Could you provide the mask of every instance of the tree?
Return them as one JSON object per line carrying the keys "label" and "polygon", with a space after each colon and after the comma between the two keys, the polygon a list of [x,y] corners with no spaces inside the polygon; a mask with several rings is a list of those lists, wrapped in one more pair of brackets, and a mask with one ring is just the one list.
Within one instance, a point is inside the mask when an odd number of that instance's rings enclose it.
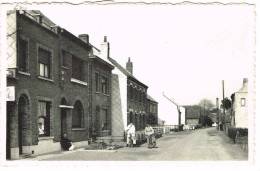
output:
{"label": "tree", "polygon": [[199,102],[199,106],[201,106],[201,107],[206,109],[204,110],[208,110],[214,107],[214,104],[210,101],[212,100],[207,99],[203,99]]}
{"label": "tree", "polygon": [[222,105],[223,108],[227,110],[231,108],[232,103],[230,99],[227,97],[225,98],[221,101]]}

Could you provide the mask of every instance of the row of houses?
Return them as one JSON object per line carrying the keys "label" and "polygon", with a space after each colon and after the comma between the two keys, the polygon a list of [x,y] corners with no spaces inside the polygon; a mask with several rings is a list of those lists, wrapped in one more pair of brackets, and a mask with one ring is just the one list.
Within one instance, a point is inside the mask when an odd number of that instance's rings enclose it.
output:
{"label": "row of houses", "polygon": [[111,141],[117,143],[124,141],[124,133],[127,126],[131,121],[135,124],[137,132],[137,136],[142,136],[144,127],[146,123],[156,125],[158,121],[158,103],[151,97],[147,94],[148,86],[136,78],[133,74],[133,64],[130,58],[127,62],[125,67],[119,64],[115,59],[110,56],[110,47],[106,36],[99,49],[91,44],[87,34],[82,34],[77,37],[65,29],[58,26],[50,20],[39,11],[28,11],[20,10],[18,11],[8,11],[7,16],[7,113],[7,135],[6,150],[8,159],[17,159],[25,154],[31,154],[35,155],[52,152],[60,150],[60,139],[63,134],[67,132],[68,137],[73,141],[76,147],[82,147],[88,145],[91,140],[96,139],[102,139]]}

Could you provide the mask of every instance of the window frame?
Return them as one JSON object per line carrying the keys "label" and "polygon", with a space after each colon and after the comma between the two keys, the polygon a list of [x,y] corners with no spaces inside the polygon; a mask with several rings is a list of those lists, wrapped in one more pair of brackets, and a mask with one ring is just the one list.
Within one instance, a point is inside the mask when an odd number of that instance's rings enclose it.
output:
{"label": "window frame", "polygon": [[240,105],[241,107],[245,107],[246,105],[246,98],[240,98]]}
{"label": "window frame", "polygon": [[[37,72],[39,77],[41,78],[48,79],[52,80],[53,76],[53,55],[54,53],[52,49],[47,47],[47,46],[37,43]],[[44,76],[40,75],[40,64],[46,65],[47,64],[40,63],[39,58],[39,49],[41,49],[45,51],[48,51],[50,53],[49,66],[47,65],[48,70],[49,68],[48,73],[49,71],[48,76],[47,78],[45,75],[45,70],[44,72]]]}
{"label": "window frame", "polygon": [[[38,136],[41,137],[50,137],[51,135],[51,120],[52,106],[52,102],[50,101],[39,99],[37,101],[37,109],[38,107],[37,116],[37,127],[39,132],[39,125],[38,121],[40,118],[44,119],[45,124],[44,125],[44,130],[48,131],[43,134],[40,134],[38,131]],[[46,115],[41,115],[41,113],[39,113],[39,109],[40,103],[45,103],[46,111]],[[48,125],[47,129],[46,128],[46,124],[48,124],[47,127]],[[48,113],[47,111],[48,109]]]}
{"label": "window frame", "polygon": [[[100,89],[101,93],[108,95],[109,93],[109,82],[108,84],[109,80],[108,77],[103,75],[101,75],[100,78],[100,85],[101,91]],[[102,81],[104,78],[105,84],[102,83]],[[103,84],[105,87],[105,92],[103,89]]]}
{"label": "window frame", "polygon": [[[71,125],[72,129],[83,128],[85,128],[85,124],[84,119],[85,118],[84,115],[84,109],[83,105],[81,101],[77,100],[74,104],[73,107],[72,116],[71,120],[72,118],[72,120]],[[77,123],[75,126],[75,122],[74,124],[75,120],[73,120],[73,117],[75,117],[75,110],[78,110],[76,104],[78,103],[81,108],[81,115],[79,119],[80,119],[80,124]],[[78,112],[77,115],[78,117]]]}
{"label": "window frame", "polygon": [[99,72],[95,72],[94,76],[95,84],[95,92],[98,93],[100,92],[100,73]]}
{"label": "window frame", "polygon": [[[84,60],[83,60],[80,58],[72,54],[71,67],[71,78],[84,82],[86,82],[84,73],[83,68],[84,70]],[[75,77],[75,68],[80,68],[80,75]],[[73,60],[76,61],[74,60],[78,61],[76,63],[78,62],[79,66],[75,67],[73,67]],[[79,78],[76,78],[77,77]]]}
{"label": "window frame", "polygon": [[[18,59],[17,63],[18,71],[22,72],[23,73],[29,73],[29,68],[30,70],[29,63],[29,47],[30,43],[29,42],[29,38],[26,37],[22,35],[20,35],[18,39],[19,39],[18,42],[19,42],[18,45]],[[26,66],[25,71],[23,70],[21,70],[20,63],[21,65],[20,61],[21,57],[20,56],[20,49],[21,51],[20,46],[20,40],[25,41],[27,43],[26,52]]]}

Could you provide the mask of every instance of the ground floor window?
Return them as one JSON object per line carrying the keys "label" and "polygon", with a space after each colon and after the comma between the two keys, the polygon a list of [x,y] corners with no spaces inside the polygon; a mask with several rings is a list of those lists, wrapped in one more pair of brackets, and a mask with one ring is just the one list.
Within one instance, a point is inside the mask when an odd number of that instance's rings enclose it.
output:
{"label": "ground floor window", "polygon": [[38,104],[38,121],[37,119],[38,126],[38,130],[39,136],[50,136],[50,113],[51,103],[49,102],[43,101],[39,101]]}
{"label": "ground floor window", "polygon": [[83,107],[80,101],[77,101],[74,106],[73,110],[72,121],[72,127],[75,128],[83,128],[84,126],[84,116]]}

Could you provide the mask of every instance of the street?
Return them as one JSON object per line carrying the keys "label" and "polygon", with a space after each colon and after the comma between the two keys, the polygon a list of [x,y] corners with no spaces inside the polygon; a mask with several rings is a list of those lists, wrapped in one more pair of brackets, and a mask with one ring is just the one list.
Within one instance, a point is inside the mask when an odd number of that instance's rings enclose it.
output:
{"label": "street", "polygon": [[79,160],[94,161],[98,160],[107,161],[141,161],[146,160],[155,161],[184,160],[247,160],[248,156],[247,152],[242,150],[239,145],[235,144],[225,135],[223,131],[217,131],[215,127],[211,128],[199,129],[198,130],[190,131],[175,132],[164,136],[157,140],[158,148],[148,149],[145,143],[139,147],[131,148],[126,147],[115,150],[92,150],[78,149],[75,151],[64,152],[56,154],[51,154],[40,156],[32,159],[35,160]]}

